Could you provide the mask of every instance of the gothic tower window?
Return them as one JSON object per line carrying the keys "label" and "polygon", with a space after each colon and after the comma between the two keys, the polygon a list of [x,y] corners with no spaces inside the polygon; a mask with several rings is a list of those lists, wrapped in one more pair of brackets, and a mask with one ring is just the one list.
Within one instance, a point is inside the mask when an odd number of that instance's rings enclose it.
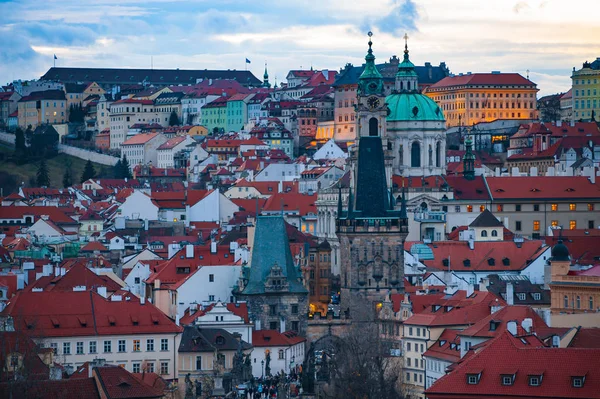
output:
{"label": "gothic tower window", "polygon": [[411,148],[411,167],[421,167],[421,160],[420,147],[419,143],[416,141],[412,143]]}
{"label": "gothic tower window", "polygon": [[403,157],[404,153],[403,144],[400,144],[399,149],[399,164],[402,165],[404,164]]}
{"label": "gothic tower window", "polygon": [[428,157],[429,163],[428,161],[429,166],[433,166],[433,152],[431,144],[429,144],[428,149]]}
{"label": "gothic tower window", "polygon": [[441,143],[438,141],[436,144],[436,156],[435,154],[436,160],[436,167],[440,167],[441,165]]}
{"label": "gothic tower window", "polygon": [[369,120],[369,136],[378,136],[378,122],[377,118],[373,117],[372,116]]}

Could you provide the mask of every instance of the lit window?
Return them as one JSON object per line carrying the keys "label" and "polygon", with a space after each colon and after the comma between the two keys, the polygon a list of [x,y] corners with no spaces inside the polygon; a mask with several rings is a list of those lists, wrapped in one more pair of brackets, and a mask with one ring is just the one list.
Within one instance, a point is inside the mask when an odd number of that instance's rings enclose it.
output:
{"label": "lit window", "polygon": [[140,347],[140,340],[138,339],[134,340],[133,341],[133,351],[135,352],[139,352],[141,350]]}
{"label": "lit window", "polygon": [[535,220],[533,223],[533,230],[535,231],[539,231],[540,229],[540,222],[539,220]]}
{"label": "lit window", "polygon": [[571,230],[576,229],[577,225],[576,220],[570,220],[569,225]]}
{"label": "lit window", "polygon": [[553,227],[557,227],[558,225],[558,220],[552,220],[551,222],[551,226]]}
{"label": "lit window", "polygon": [[574,203],[570,203],[569,206],[569,210],[571,211],[575,211],[576,209],[576,204]]}
{"label": "lit window", "polygon": [[588,203],[587,205],[588,211],[593,211],[594,209],[594,204],[592,203]]}
{"label": "lit window", "polygon": [[498,212],[502,212],[503,210],[503,205],[499,204],[498,206],[497,204],[497,210]]}
{"label": "lit window", "polygon": [[467,205],[467,212],[472,212],[473,210],[473,206],[471,205]]}
{"label": "lit window", "polygon": [[556,203],[552,204],[551,205],[551,210],[553,211],[557,211],[558,209],[558,204],[554,204]]}
{"label": "lit window", "polygon": [[481,205],[480,208],[480,212],[483,212],[485,209],[485,205]]}

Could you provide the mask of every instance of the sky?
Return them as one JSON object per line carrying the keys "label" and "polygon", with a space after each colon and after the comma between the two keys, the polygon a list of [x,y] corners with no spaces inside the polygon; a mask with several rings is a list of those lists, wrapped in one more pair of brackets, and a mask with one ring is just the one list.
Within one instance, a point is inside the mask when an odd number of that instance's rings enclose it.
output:
{"label": "sky", "polygon": [[308,68],[338,70],[347,63],[362,65],[367,47],[367,31],[373,31],[374,52],[380,63],[403,52],[403,34],[408,33],[411,60],[418,66],[428,62],[437,65],[444,60],[452,73],[503,71],[520,73],[537,83],[541,95],[569,90],[572,67],[579,69],[584,61],[600,57],[600,0],[338,0],[316,1],[270,0],[198,0],[190,1],[168,0],[26,0],[12,1],[0,0],[0,80],[2,84],[17,79],[37,79],[52,66],[55,53],[57,66],[84,67],[163,68],[198,69],[249,69],[261,80],[267,61],[271,83],[284,80],[290,69]]}

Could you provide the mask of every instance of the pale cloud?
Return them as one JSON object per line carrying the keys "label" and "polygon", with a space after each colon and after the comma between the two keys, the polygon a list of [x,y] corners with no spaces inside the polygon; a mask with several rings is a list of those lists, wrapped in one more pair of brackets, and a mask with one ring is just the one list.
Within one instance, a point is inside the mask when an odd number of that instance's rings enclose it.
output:
{"label": "pale cloud", "polygon": [[368,29],[374,32],[374,50],[379,63],[403,51],[402,35],[408,31],[411,58],[417,65],[428,61],[435,65],[444,60],[453,72],[487,72],[494,70],[525,73],[529,69],[542,94],[569,89],[571,68],[600,55],[600,27],[595,19],[600,13],[600,3],[593,0],[456,0],[450,3],[446,0],[332,0],[326,2],[266,0],[245,1],[233,0],[208,1],[154,0],[88,0],[84,2],[71,0],[23,0],[16,2],[0,2],[0,82],[39,77],[51,66],[53,53],[58,55],[57,66],[148,67],[152,56],[156,68],[246,68],[245,57],[253,60],[248,68],[261,77],[266,59],[271,77],[284,77],[290,68],[307,67],[337,69],[349,62],[356,65],[364,62]]}

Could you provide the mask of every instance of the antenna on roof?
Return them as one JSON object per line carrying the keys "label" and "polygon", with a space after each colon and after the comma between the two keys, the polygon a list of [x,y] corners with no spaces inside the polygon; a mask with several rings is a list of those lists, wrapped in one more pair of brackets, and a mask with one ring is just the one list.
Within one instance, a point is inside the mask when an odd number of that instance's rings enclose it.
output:
{"label": "antenna on roof", "polygon": [[529,81],[529,75],[530,71],[528,68],[526,71],[526,76]]}
{"label": "antenna on roof", "polygon": [[153,70],[153,57],[151,54],[151,70]]}

